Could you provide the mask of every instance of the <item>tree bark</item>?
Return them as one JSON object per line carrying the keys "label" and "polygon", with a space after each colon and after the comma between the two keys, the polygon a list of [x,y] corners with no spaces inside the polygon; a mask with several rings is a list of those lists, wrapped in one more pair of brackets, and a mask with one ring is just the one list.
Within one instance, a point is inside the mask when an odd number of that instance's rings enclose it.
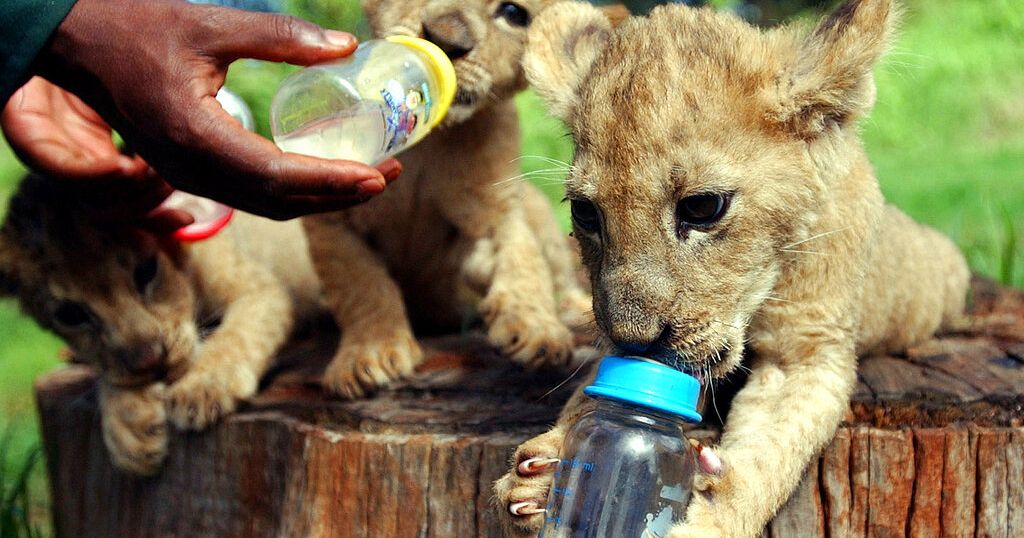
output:
{"label": "tree bark", "polygon": [[[315,381],[338,336],[321,327],[285,352],[281,367],[252,402],[205,434],[174,434],[164,471],[155,478],[141,479],[118,472],[109,464],[100,433],[93,373],[83,366],[70,366],[39,379],[36,387],[52,489],[54,526],[58,536],[237,536],[450,537],[500,536],[491,503],[491,483],[508,469],[508,458],[517,444],[547,429],[577,382],[520,371],[495,353],[479,335],[425,339],[429,358],[413,378],[370,399],[348,402],[326,399]],[[973,311],[985,321],[963,332],[930,340],[898,357],[871,357],[861,360],[858,386],[848,417],[820,458],[812,461],[800,486],[763,535],[774,537],[910,536],[919,537],[972,536],[1015,537],[1024,535],[1024,294],[976,280]],[[705,429],[693,435],[712,439],[717,432]]]}

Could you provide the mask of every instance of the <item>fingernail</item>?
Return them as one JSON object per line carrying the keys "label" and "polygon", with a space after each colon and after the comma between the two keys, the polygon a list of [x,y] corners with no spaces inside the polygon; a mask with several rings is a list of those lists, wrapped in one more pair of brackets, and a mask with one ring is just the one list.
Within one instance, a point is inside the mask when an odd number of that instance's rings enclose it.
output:
{"label": "fingernail", "polygon": [[374,195],[383,192],[385,185],[380,179],[372,179],[363,181],[357,184],[357,190],[360,195]]}
{"label": "fingernail", "polygon": [[403,169],[402,165],[396,160],[391,160],[381,165],[378,169],[382,174],[386,181],[390,182],[397,178],[401,173]]}
{"label": "fingernail", "polygon": [[519,502],[511,504],[509,508],[510,513],[517,516],[532,515],[546,512],[546,509],[540,508],[535,502]]}
{"label": "fingernail", "polygon": [[355,44],[355,40],[354,36],[348,33],[334,30],[325,30],[324,34],[327,41],[332,44],[341,47],[349,47]]}
{"label": "fingernail", "polygon": [[561,460],[554,458],[530,458],[522,462],[517,466],[517,470],[520,475],[533,475],[545,471]]}
{"label": "fingernail", "polygon": [[[120,156],[118,160],[118,165],[120,173],[125,176],[138,175],[140,167],[134,159],[126,156]],[[142,170],[143,175],[148,170]]]}

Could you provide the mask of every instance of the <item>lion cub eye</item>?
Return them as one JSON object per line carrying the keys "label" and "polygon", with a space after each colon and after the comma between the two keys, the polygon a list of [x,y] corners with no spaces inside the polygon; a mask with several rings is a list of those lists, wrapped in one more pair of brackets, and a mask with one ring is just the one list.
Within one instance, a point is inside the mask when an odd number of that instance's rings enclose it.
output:
{"label": "lion cub eye", "polygon": [[523,7],[515,3],[509,2],[503,2],[497,9],[495,16],[499,18],[504,18],[511,26],[525,27],[529,25],[531,21],[530,13]]}
{"label": "lion cub eye", "polygon": [[725,194],[709,193],[685,197],[677,204],[677,217],[679,221],[680,232],[686,227],[690,228],[703,229],[709,228],[719,221],[725,214],[729,206],[730,196]]}
{"label": "lion cub eye", "polygon": [[571,202],[571,213],[573,221],[582,229],[590,233],[596,233],[600,231],[601,224],[598,210],[594,204],[585,200],[572,199]]}
{"label": "lion cub eye", "polygon": [[54,318],[58,324],[70,329],[80,329],[93,324],[95,318],[89,309],[83,305],[74,302],[64,301],[57,308],[54,312]]}
{"label": "lion cub eye", "polygon": [[140,263],[135,269],[133,275],[133,279],[136,289],[140,295],[144,295],[157,275],[159,266],[157,256],[153,255]]}

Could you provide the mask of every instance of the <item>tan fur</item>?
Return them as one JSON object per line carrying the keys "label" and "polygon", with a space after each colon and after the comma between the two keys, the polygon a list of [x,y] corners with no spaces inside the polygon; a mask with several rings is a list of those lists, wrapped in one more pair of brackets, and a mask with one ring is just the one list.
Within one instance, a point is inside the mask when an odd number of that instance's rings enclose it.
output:
{"label": "tan fur", "polygon": [[[92,365],[102,372],[99,391],[104,437],[112,458],[119,467],[140,474],[156,473],[167,451],[167,419],[182,429],[203,429],[234,409],[238,402],[253,395],[275,352],[287,337],[297,316],[316,310],[320,293],[299,222],[279,223],[240,213],[224,231],[209,240],[186,247],[125,226],[115,229],[89,221],[72,196],[44,177],[28,176],[12,200],[9,214],[0,232],[0,281],[6,291],[17,297],[24,311],[68,342],[76,361]],[[68,326],[59,312],[61,308],[88,309],[90,322]],[[157,269],[153,281],[139,290],[137,273],[155,258]],[[220,325],[203,340],[198,333],[210,322],[218,320]]]}
{"label": "tan fur", "polygon": [[[964,259],[949,240],[885,204],[856,132],[856,120],[869,110],[875,97],[871,70],[888,43],[896,15],[891,0],[850,0],[810,33],[796,26],[761,32],[730,15],[679,6],[658,8],[647,18],[634,18],[612,32],[602,14],[585,4],[565,3],[551,8],[535,20],[525,61],[530,79],[572,129],[578,150],[567,188],[570,199],[592,202],[600,212],[600,230],[593,234],[575,225],[593,287],[597,322],[613,344],[646,347],[645,353],[713,381],[738,368],[745,342],[753,353],[749,381],[735,399],[718,448],[726,467],[722,477],[700,476],[685,520],[672,531],[670,537],[755,537],[792,492],[809,460],[829,441],[845,412],[856,378],[857,353],[900,350],[959,320],[969,277]],[[510,536],[534,536],[544,516],[513,517],[506,508],[513,502],[532,501],[543,506],[552,475],[524,478],[512,471],[496,484],[501,517]],[[732,193],[731,206],[719,222],[707,230],[678,228],[678,201],[701,193]],[[521,446],[517,458],[557,455],[564,429],[581,411],[579,396],[568,405],[554,431]]]}
{"label": "tan fur", "polygon": [[[410,372],[423,358],[413,335],[413,325],[425,330],[457,330],[476,315],[482,316],[490,340],[515,360],[530,367],[565,364],[572,352],[572,335],[565,321],[579,320],[589,308],[589,298],[574,281],[573,256],[540,192],[526,182],[506,180],[518,176],[519,135],[518,118],[511,97],[525,85],[520,62],[527,31],[497,16],[495,2],[439,0],[371,0],[364,3],[369,20],[378,35],[427,35],[441,44],[457,45],[470,51],[454,60],[459,83],[458,97],[444,124],[416,147],[400,155],[405,172],[383,195],[347,211],[304,219],[314,261],[324,286],[327,302],[343,332],[340,348],[325,374],[325,386],[344,397],[357,398]],[[519,3],[533,15],[549,2],[530,0]],[[558,300],[563,302],[564,321],[559,319]]]}

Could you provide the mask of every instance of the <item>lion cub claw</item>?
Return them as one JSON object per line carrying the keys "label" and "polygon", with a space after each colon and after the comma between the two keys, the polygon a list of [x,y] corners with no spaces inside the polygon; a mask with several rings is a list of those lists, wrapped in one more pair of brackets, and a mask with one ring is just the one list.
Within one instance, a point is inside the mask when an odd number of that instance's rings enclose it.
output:
{"label": "lion cub claw", "polygon": [[557,460],[564,438],[563,429],[557,428],[531,439],[519,446],[512,458],[512,469],[495,483],[495,499],[498,515],[506,536],[519,538],[534,537],[539,533],[544,523],[546,501],[557,467]]}
{"label": "lion cub claw", "polygon": [[119,468],[139,475],[150,476],[158,472],[167,454],[168,440],[164,402],[165,386],[161,383],[138,389],[124,389],[101,385],[100,392],[102,411],[102,428],[103,438],[113,463]]}
{"label": "lion cub claw", "polygon": [[372,393],[393,381],[410,375],[423,359],[423,351],[411,334],[400,336],[385,337],[349,342],[344,340],[338,353],[328,366],[323,376],[323,384],[333,393],[345,399],[357,399]]}

